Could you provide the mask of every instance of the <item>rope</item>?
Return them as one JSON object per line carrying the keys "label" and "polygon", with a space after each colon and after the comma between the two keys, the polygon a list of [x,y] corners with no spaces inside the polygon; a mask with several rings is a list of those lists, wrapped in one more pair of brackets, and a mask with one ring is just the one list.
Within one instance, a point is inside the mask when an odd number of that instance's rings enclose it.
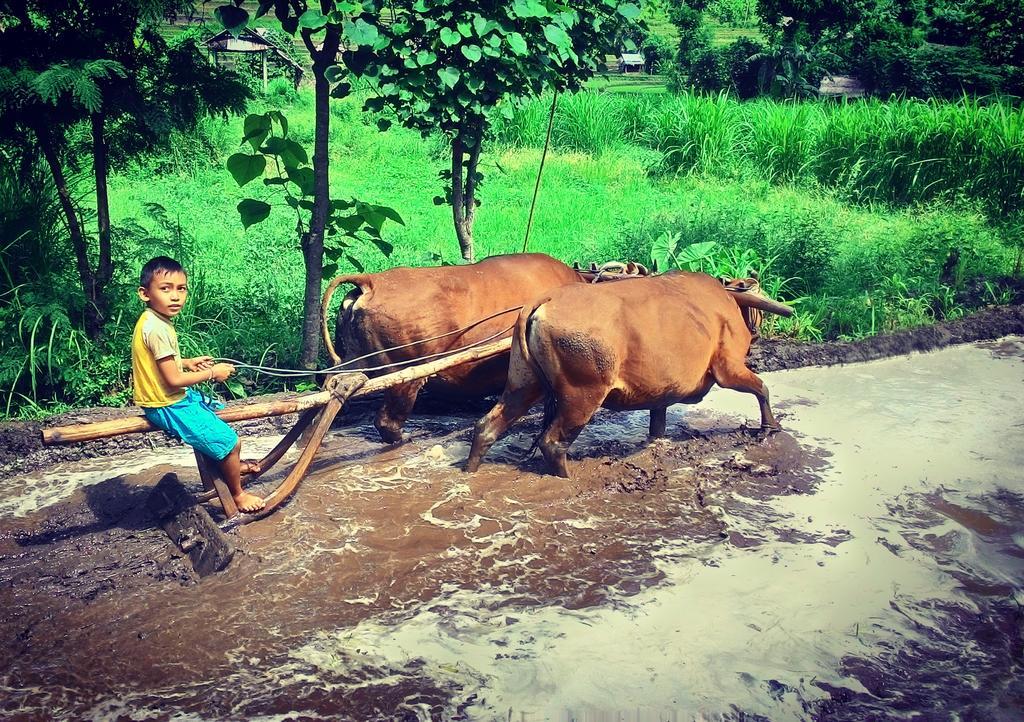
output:
{"label": "rope", "polygon": [[456,330],[408,343],[371,352],[318,371],[307,369],[294,369],[248,364],[235,359],[225,358],[214,359],[215,362],[229,363],[240,369],[250,369],[269,376],[284,378],[309,376],[316,373],[331,374],[377,371],[416,363],[430,359],[452,355],[484,344],[499,337],[514,328],[514,324],[483,339],[461,347],[402,361],[371,367],[362,367],[354,370],[344,371],[340,369],[370,357],[463,333],[489,320],[508,313],[521,310],[524,306],[516,306],[497,312]]}
{"label": "rope", "polygon": [[533,220],[534,212],[538,195],[542,172],[549,147],[558,92],[556,90],[552,99],[545,142],[541,160],[539,167],[525,233],[523,249],[523,253],[527,253],[528,242]]}

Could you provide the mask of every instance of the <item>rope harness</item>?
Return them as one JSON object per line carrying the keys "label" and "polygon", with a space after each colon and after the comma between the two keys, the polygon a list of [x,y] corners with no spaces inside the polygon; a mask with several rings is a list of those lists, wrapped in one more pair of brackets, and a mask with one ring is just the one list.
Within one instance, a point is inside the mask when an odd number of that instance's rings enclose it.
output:
{"label": "rope harness", "polygon": [[308,376],[314,374],[350,374],[377,371],[409,365],[432,359],[446,357],[487,343],[503,335],[514,328],[513,324],[485,338],[457,348],[396,362],[370,367],[361,367],[357,369],[343,369],[361,360],[448,337],[461,334],[477,326],[502,315],[519,311],[524,307],[520,305],[497,312],[456,330],[400,345],[377,350],[320,370],[296,369],[249,364],[231,358],[216,358],[215,362],[229,363],[240,369],[250,369],[269,376],[285,378]]}

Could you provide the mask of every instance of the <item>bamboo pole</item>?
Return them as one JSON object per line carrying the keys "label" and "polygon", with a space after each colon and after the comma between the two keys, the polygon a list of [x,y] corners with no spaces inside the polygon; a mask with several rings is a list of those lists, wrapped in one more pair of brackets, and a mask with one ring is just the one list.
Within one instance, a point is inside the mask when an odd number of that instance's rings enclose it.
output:
{"label": "bamboo pole", "polygon": [[[360,389],[353,394],[351,398],[360,398],[399,384],[428,377],[452,367],[508,352],[511,347],[511,338],[504,338],[443,358],[404,369],[371,379]],[[124,434],[157,431],[142,414],[134,416],[106,421],[47,428],[42,430],[42,440],[45,445],[50,445],[95,440]],[[293,398],[231,407],[216,412],[218,417],[227,422],[231,422],[296,413],[325,405],[332,396],[327,390]]]}

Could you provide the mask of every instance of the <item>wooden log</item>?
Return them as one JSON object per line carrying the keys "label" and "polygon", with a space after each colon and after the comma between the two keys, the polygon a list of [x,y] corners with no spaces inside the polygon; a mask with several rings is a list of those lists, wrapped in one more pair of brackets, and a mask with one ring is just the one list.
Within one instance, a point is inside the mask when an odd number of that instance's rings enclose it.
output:
{"label": "wooden log", "polygon": [[231,562],[235,549],[230,540],[214,522],[204,508],[198,504],[173,473],[167,473],[160,481],[151,493],[147,502],[147,507],[174,543],[189,557],[195,571],[202,577],[223,569]]}
{"label": "wooden log", "polygon": [[[428,377],[452,367],[508,352],[511,347],[511,338],[503,338],[447,357],[424,363],[370,379],[364,386],[353,394],[352,398],[358,398],[379,392],[392,386]],[[100,422],[47,428],[42,430],[43,443],[49,445],[101,439],[123,434],[146,432],[157,430],[142,414],[135,416]],[[228,422],[298,413],[325,405],[332,396],[327,390],[293,398],[226,408],[216,412],[218,417]]]}

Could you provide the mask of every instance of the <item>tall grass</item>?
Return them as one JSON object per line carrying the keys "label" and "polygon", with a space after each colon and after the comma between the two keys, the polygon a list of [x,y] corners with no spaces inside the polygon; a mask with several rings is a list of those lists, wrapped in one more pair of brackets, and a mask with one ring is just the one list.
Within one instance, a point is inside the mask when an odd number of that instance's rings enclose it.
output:
{"label": "tall grass", "polygon": [[[1005,100],[980,100],[966,97],[957,101],[877,100],[838,103],[830,101],[776,102],[768,100],[742,102],[725,95],[640,96],[584,93],[562,101],[554,125],[562,130],[557,147],[597,152],[625,143],[643,144],[663,154],[663,168],[673,173],[698,173],[730,178],[754,174],[773,183],[794,183],[809,187],[824,187],[851,201],[898,205],[923,204],[938,200],[979,204],[992,219],[1012,218],[1024,212],[1024,109]],[[539,108],[548,102],[542,99],[524,104],[512,120],[497,127],[497,141],[518,147],[544,141],[541,127],[525,135],[519,128],[544,122]]]}

